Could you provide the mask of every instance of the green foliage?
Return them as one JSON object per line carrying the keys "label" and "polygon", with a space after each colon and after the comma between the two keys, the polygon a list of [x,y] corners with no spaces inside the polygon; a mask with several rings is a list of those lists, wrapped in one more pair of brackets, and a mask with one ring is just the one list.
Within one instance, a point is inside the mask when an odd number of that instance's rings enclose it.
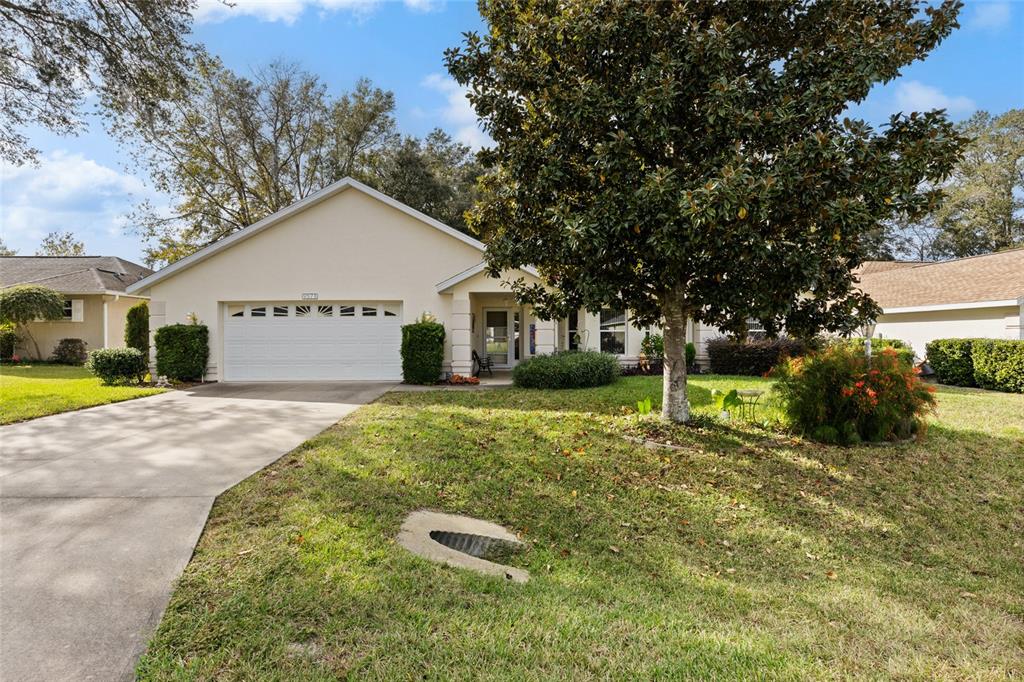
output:
{"label": "green foliage", "polygon": [[20,340],[15,325],[11,323],[2,323],[0,326],[0,360],[8,360],[13,356],[17,345]]}
{"label": "green foliage", "polygon": [[926,354],[927,362],[935,372],[937,379],[941,384],[970,387],[975,386],[974,369],[972,350],[974,339],[936,339],[926,345]]}
{"label": "green foliage", "polygon": [[561,389],[591,387],[605,385],[614,381],[620,375],[620,366],[616,355],[594,351],[566,351],[547,355],[536,356],[519,363],[513,370],[513,381],[516,386],[524,388]]}
{"label": "green foliage", "polygon": [[157,330],[155,337],[157,375],[180,381],[192,381],[202,379],[205,373],[209,352],[209,329],[203,324],[176,324],[162,327]]}
{"label": "green foliage", "polygon": [[[491,274],[534,264],[556,288],[518,280],[511,289],[543,317],[563,317],[572,309],[629,308],[637,325],[653,324],[676,314],[734,333],[745,332],[747,318],[757,318],[771,336],[784,329],[795,336],[810,336],[821,330],[848,333],[881,310],[855,286],[853,271],[867,253],[861,238],[883,220],[904,214],[914,218],[933,207],[940,194],[928,188],[948,175],[964,142],[942,111],[893,115],[879,130],[840,114],[935,48],[957,26],[958,2],[935,6],[916,0],[887,3],[599,2],[570,0],[546,3],[484,2],[479,8],[488,30],[467,33],[463,46],[446,50],[446,66],[461,85],[494,143],[479,158],[494,169],[480,180],[481,197],[468,216],[469,226],[490,235],[486,257]],[[685,341],[677,333],[665,355],[680,357]],[[665,406],[680,404],[681,381],[673,383]]]}
{"label": "green foliage", "polygon": [[[898,359],[909,366],[914,364],[915,354],[912,347],[907,343],[898,339],[894,339],[872,338],[872,357],[879,355],[885,349],[890,349],[894,350]],[[845,344],[852,350],[863,355],[865,352],[865,339],[861,337],[848,338],[838,342]]]}
{"label": "green foliage", "polygon": [[694,365],[696,357],[696,346],[692,342],[688,342],[685,347],[685,358],[687,366],[690,367]]}
{"label": "green foliage", "polygon": [[80,365],[86,362],[87,356],[86,344],[82,339],[74,338],[62,338],[54,349],[51,358],[52,361],[59,364],[74,365]]}
{"label": "green foliage", "polygon": [[664,355],[664,338],[661,334],[647,333],[641,343],[641,351],[649,359],[662,359]]}
{"label": "green foliage", "polygon": [[143,301],[127,310],[124,336],[124,340],[127,347],[139,349],[148,359],[150,346],[149,337],[149,311],[147,302]]}
{"label": "green foliage", "polygon": [[420,321],[402,326],[402,344],[401,348],[403,381],[412,384],[436,384],[440,379],[443,365],[445,332],[443,324],[428,320],[425,315]]}
{"label": "green foliage", "polygon": [[53,256],[72,257],[85,255],[85,247],[84,243],[77,239],[73,232],[58,232],[54,231],[47,234],[43,239],[36,253],[39,256]]}
{"label": "green foliage", "polygon": [[864,441],[875,442],[904,439],[923,430],[925,415],[934,409],[935,400],[932,387],[925,384],[918,378],[916,369],[900,361],[894,348],[885,349],[867,369],[865,357],[845,344],[835,344],[818,353],[783,361],[774,371],[778,378],[774,390],[781,400],[786,421],[795,430],[821,442],[851,445]]}
{"label": "green foliage", "polygon": [[52,320],[61,319],[63,315],[64,297],[57,292],[46,287],[34,285],[18,285],[0,291],[0,323],[12,323],[16,325],[23,325],[39,319],[46,320]]}
{"label": "green foliage", "polygon": [[1024,340],[975,339],[972,344],[972,357],[975,381],[979,387],[994,390],[1019,393],[1024,393]]}
{"label": "green foliage", "polygon": [[147,360],[140,350],[132,348],[106,348],[93,350],[89,353],[86,368],[106,384],[111,385],[127,383],[138,383],[143,381],[148,371]]}
{"label": "green foliage", "polygon": [[637,401],[637,411],[638,415],[644,416],[650,414],[652,411],[652,401],[650,396],[646,396],[644,400]]}
{"label": "green foliage", "polygon": [[709,356],[711,371],[716,374],[733,375],[763,376],[770,372],[784,357],[800,357],[813,349],[814,344],[804,340],[788,338],[770,339],[747,339],[739,340],[725,337],[721,337],[707,341],[706,348]]}
{"label": "green foliage", "polygon": [[719,412],[742,408],[743,402],[738,393],[738,389],[732,389],[726,392],[718,389],[713,389],[711,394],[715,405]]}

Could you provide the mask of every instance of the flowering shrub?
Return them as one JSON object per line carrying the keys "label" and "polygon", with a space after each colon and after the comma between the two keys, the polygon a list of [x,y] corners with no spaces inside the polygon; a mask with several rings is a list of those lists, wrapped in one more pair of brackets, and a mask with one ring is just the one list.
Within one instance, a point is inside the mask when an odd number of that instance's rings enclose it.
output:
{"label": "flowering shrub", "polygon": [[903,439],[923,432],[923,417],[935,408],[934,388],[923,383],[917,375],[919,370],[900,361],[897,350],[888,348],[873,358],[869,369],[864,356],[844,345],[834,345],[819,353],[782,361],[772,373],[779,378],[774,389],[781,401],[785,416],[791,427],[818,441],[850,445],[865,441],[882,441]]}

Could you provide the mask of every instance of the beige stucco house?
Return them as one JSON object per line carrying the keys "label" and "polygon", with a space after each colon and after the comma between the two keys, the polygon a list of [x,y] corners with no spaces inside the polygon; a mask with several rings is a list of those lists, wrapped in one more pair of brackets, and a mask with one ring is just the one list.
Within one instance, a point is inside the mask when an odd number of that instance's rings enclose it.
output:
{"label": "beige stucco house", "polygon": [[1024,249],[1015,249],[996,253],[936,263],[867,262],[859,272],[860,288],[871,296],[884,310],[877,320],[875,334],[884,338],[897,338],[911,343],[918,357],[925,357],[927,343],[937,338],[969,338],[1024,339]]}
{"label": "beige stucco house", "polygon": [[[124,346],[124,327],[127,310],[145,297],[136,294],[128,294],[125,289],[154,271],[118,257],[105,256],[55,257],[43,256],[0,256],[0,289],[25,283],[44,286],[59,292],[65,297],[63,318],[55,321],[41,321],[29,324],[28,331],[38,344],[44,359],[48,358],[59,341],[64,338],[78,338],[86,342],[88,350]],[[23,357],[34,357],[36,350],[29,339],[22,339],[15,351]]]}
{"label": "beige stucco house", "polygon": [[210,329],[210,357],[206,379],[229,381],[376,379],[401,379],[400,328],[428,312],[446,327],[445,368],[464,375],[473,372],[473,352],[493,358],[496,367],[511,367],[525,358],[579,345],[615,352],[625,361],[635,359],[646,331],[629,325],[624,310],[607,310],[596,316],[582,311],[561,321],[540,321],[528,306],[517,305],[506,284],[516,277],[538,282],[538,273],[529,267],[491,279],[484,271],[484,244],[352,179],[344,179],[130,286],[129,293],[150,297],[151,331],[165,324],[184,323],[193,313]]}

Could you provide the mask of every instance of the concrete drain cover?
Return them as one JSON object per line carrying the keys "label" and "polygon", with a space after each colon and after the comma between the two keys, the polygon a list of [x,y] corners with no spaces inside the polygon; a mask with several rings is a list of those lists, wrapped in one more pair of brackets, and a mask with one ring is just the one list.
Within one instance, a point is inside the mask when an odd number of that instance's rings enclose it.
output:
{"label": "concrete drain cover", "polygon": [[530,578],[527,571],[491,561],[523,547],[522,543],[508,530],[496,524],[468,517],[421,510],[411,513],[403,523],[398,536],[398,543],[408,550],[425,558],[459,568],[464,568],[518,582],[526,582]]}

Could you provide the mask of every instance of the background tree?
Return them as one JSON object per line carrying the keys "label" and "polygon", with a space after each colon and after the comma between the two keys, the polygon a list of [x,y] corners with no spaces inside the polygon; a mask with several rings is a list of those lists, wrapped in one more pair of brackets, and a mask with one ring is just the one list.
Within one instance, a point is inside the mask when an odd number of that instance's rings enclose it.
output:
{"label": "background tree", "polygon": [[959,127],[962,133],[971,140],[944,191],[947,197],[934,215],[939,231],[935,243],[936,254],[947,257],[962,257],[976,255],[1024,245],[1024,109],[1015,109],[995,117],[984,111],[979,111]]}
{"label": "background tree", "polygon": [[85,244],[77,239],[72,232],[58,232],[54,231],[47,234],[41,242],[39,247],[36,252],[36,256],[60,256],[69,257],[85,255]]}
{"label": "background tree", "polygon": [[38,343],[28,327],[29,323],[39,320],[54,320],[63,318],[64,298],[59,293],[46,287],[31,285],[20,285],[0,290],[0,324],[12,324],[23,333],[22,338],[28,338],[33,344],[36,359],[43,359]]}
{"label": "background tree", "polygon": [[0,256],[13,256],[17,255],[17,250],[10,248],[6,244],[1,237],[0,239]]}
{"label": "background tree", "polygon": [[36,153],[23,132],[28,125],[39,125],[59,134],[75,133],[83,127],[82,108],[87,93],[97,92],[101,102],[110,111],[119,112],[132,105],[146,104],[166,97],[168,85],[181,81],[190,51],[185,39],[191,27],[192,0],[0,0],[0,89],[5,93],[0,104],[0,158],[17,165],[35,159]]}
{"label": "background tree", "polygon": [[256,72],[252,79],[239,77],[213,58],[201,55],[187,87],[157,108],[148,108],[114,125],[115,131],[149,175],[157,189],[176,198],[169,214],[144,203],[132,218],[147,243],[146,259],[149,264],[170,263],[265,217],[348,175],[389,193],[433,217],[465,227],[462,213],[471,202],[478,168],[469,150],[437,130],[425,140],[402,139],[395,128],[393,95],[361,79],[351,92],[332,98],[319,78],[292,64],[278,62]]}
{"label": "background tree", "polygon": [[955,28],[959,2],[948,1],[934,8],[916,0],[841,2],[701,3],[511,0],[479,4],[490,31],[466,34],[465,46],[446,51],[446,64],[457,81],[470,87],[470,100],[496,146],[480,157],[496,171],[486,176],[469,224],[491,233],[487,258],[490,273],[534,263],[554,290],[517,281],[513,292],[542,316],[563,315],[576,306],[595,311],[607,303],[633,311],[637,325],[663,322],[665,346],[663,415],[675,421],[688,420],[684,350],[687,317],[735,332],[744,330],[746,318],[758,318],[769,333],[849,332],[879,310],[867,295],[855,290],[851,269],[864,261],[863,235],[900,212],[915,218],[935,204],[936,192],[920,190],[923,181],[940,181],[950,170],[962,141],[942,112],[893,116],[881,133],[861,121],[839,118],[850,102],[862,101],[874,84],[896,78],[901,67],[924,56]]}

